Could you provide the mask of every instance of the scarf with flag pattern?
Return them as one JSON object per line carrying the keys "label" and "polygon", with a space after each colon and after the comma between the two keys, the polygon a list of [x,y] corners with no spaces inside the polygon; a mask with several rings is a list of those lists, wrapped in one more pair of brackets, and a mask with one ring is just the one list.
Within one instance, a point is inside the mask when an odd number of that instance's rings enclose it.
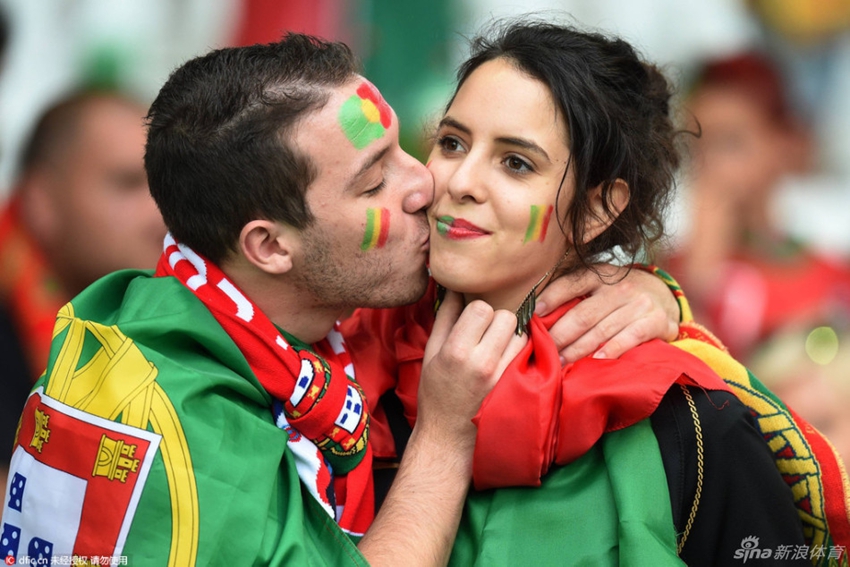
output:
{"label": "scarf with flag pattern", "polygon": [[299,476],[312,494],[344,531],[354,536],[362,536],[374,516],[373,483],[371,473],[371,449],[368,443],[369,415],[360,387],[353,379],[353,367],[340,334],[335,330],[313,350],[287,340],[266,315],[214,264],[183,244],[178,244],[170,234],[165,239],[164,252],[157,266],[156,276],[174,276],[200,299],[239,348],[259,382],[274,399],[272,410],[276,424],[287,432],[289,446],[296,458]]}

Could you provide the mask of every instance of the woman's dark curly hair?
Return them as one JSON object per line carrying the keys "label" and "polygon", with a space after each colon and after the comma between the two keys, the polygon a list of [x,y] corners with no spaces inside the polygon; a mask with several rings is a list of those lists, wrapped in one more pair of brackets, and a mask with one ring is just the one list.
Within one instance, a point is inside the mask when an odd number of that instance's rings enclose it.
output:
{"label": "woman's dark curly hair", "polygon": [[[578,265],[586,266],[614,254],[617,247],[634,259],[641,250],[647,250],[663,236],[663,215],[672,195],[675,174],[680,160],[675,141],[677,133],[670,113],[671,86],[658,68],[641,60],[632,46],[625,41],[546,22],[526,20],[497,22],[490,31],[472,40],[470,57],[459,68],[455,95],[473,71],[486,62],[499,58],[507,59],[523,72],[547,85],[566,122],[570,160],[564,174],[564,179],[571,168],[575,183],[575,195],[564,219],[558,219],[562,231],[570,225]],[[605,213],[615,217],[610,201],[610,189],[618,178],[628,183],[630,198],[627,206],[604,232],[586,244],[583,235],[593,212],[589,199],[591,190],[601,185]]]}

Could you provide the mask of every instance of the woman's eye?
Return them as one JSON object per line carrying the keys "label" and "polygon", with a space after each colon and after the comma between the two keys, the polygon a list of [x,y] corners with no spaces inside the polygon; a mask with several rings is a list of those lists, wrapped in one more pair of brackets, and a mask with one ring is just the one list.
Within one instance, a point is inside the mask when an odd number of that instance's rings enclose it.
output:
{"label": "woman's eye", "polygon": [[460,144],[458,140],[451,136],[443,136],[438,139],[438,145],[444,150],[452,152],[462,149]]}
{"label": "woman's eye", "polygon": [[516,156],[509,156],[504,161],[505,165],[511,170],[515,172],[524,173],[533,171],[532,166],[526,161]]}

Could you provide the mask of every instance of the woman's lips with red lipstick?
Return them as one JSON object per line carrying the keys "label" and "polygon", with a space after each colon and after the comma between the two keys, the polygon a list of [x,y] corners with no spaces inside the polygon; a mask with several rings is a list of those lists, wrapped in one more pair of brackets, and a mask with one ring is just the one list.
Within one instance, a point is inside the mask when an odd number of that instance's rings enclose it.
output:
{"label": "woman's lips with red lipstick", "polygon": [[488,235],[489,232],[469,222],[462,219],[457,219],[447,215],[436,217],[436,226],[438,234],[457,240],[475,238]]}

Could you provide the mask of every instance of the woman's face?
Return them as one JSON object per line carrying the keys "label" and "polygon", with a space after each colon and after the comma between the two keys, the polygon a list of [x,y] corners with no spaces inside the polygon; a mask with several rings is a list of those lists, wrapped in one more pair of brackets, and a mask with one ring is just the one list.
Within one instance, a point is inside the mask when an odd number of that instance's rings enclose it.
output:
{"label": "woman's face", "polygon": [[525,74],[503,59],[496,59],[483,64],[470,75],[458,92],[439,127],[428,165],[435,178],[435,200],[429,212],[431,235],[430,267],[435,280],[449,289],[464,293],[468,300],[483,299],[496,308],[515,310],[538,280],[558,262],[566,249],[566,238],[559,228],[557,218],[571,202],[573,193],[572,175],[565,177],[560,202],[560,211],[555,209],[556,194],[563,178],[569,156],[565,122],[548,89],[543,83]]}

